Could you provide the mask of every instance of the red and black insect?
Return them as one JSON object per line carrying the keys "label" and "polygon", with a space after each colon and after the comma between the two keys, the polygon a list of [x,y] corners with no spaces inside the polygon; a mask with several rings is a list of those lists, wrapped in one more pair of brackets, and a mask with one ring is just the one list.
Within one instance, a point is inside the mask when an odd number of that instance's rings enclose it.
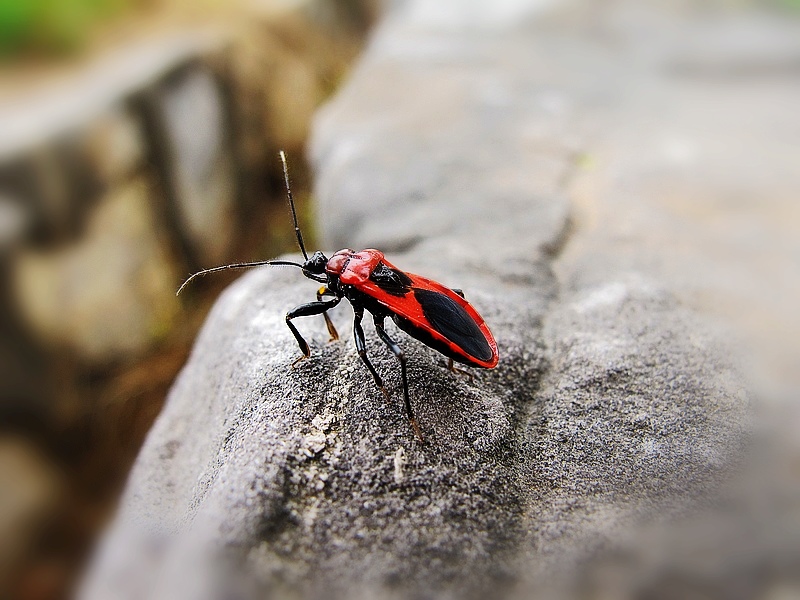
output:
{"label": "red and black insect", "polygon": [[448,288],[434,280],[402,271],[387,261],[382,252],[372,249],[357,251],[342,249],[329,258],[319,251],[307,256],[298,222],[290,186],[285,154],[280,151],[285,181],[298,244],[305,260],[302,264],[283,260],[272,260],[231,264],[204,270],[194,274],[183,283],[178,293],[194,278],[217,271],[268,265],[298,266],[306,277],[323,284],[317,292],[317,301],[301,304],[286,313],[286,322],[302,352],[301,360],[310,356],[310,347],[292,322],[294,318],[322,314],[332,339],[338,339],[338,334],[327,312],[345,298],[351,303],[354,313],[354,335],[357,351],[377,385],[388,399],[389,395],[381,377],[367,356],[365,338],[361,323],[365,309],[372,314],[375,328],[378,335],[400,362],[406,413],[418,438],[424,440],[410,404],[405,354],[384,329],[384,320],[389,316],[400,329],[449,358],[449,368],[458,373],[453,361],[474,367],[494,368],[499,360],[496,342],[482,317],[465,299],[462,290]]}

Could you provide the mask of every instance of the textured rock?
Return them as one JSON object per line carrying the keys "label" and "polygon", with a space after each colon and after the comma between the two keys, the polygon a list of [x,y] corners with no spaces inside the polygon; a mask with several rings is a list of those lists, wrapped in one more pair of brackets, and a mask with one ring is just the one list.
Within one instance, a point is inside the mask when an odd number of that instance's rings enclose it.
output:
{"label": "textured rock", "polygon": [[[701,216],[724,205],[724,185],[757,173],[743,153],[694,153],[736,125],[742,106],[704,116],[686,107],[715,107],[730,91],[674,75],[689,39],[709,39],[717,62],[743,30],[754,43],[792,31],[765,19],[730,28],[722,17],[696,19],[690,5],[659,10],[620,3],[603,13],[573,5],[537,15],[526,3],[505,2],[493,9],[474,3],[456,19],[448,2],[433,10],[411,1],[387,18],[345,88],[318,116],[312,148],[325,248],[377,246],[386,249],[392,262],[464,289],[494,331],[502,357],[498,368],[469,380],[448,373],[436,353],[396,333],[409,357],[412,397],[429,444],[416,443],[398,401],[399,374],[394,359],[368,331],[368,350],[395,395],[385,403],[349,341],[348,310],[334,311],[344,339],[331,344],[319,318],[300,325],[314,345],[313,358],[290,369],[298,350],[283,321],[283,311],[311,297],[312,286],[291,269],[252,272],[228,289],[213,311],[137,463],[121,511],[85,584],[84,598],[214,598],[236,593],[246,597],[485,597],[506,591],[523,597],[578,571],[592,558],[626,544],[639,530],[716,500],[719,482],[739,453],[748,425],[748,399],[716,319],[726,310],[708,299],[740,293],[735,274],[753,267],[737,262],[737,253],[716,253],[705,232],[739,250],[738,228],[711,229]],[[708,128],[690,144],[680,134],[700,121]],[[693,210],[685,210],[680,189],[696,193]],[[770,123],[757,122],[753,139],[763,142]],[[792,103],[772,89],[758,98]],[[741,212],[758,214],[756,201],[749,198]],[[791,178],[787,161],[772,165]]]}

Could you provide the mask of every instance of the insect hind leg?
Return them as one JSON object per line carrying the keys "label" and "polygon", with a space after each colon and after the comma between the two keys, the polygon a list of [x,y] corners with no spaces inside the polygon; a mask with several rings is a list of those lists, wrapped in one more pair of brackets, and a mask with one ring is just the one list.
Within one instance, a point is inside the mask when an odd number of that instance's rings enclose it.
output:
{"label": "insect hind leg", "polygon": [[472,380],[474,379],[474,375],[468,371],[455,366],[454,359],[450,358],[449,357],[447,367],[451,372],[465,376]]}
{"label": "insect hind leg", "polygon": [[[454,360],[450,357],[448,361],[447,367],[451,372],[465,376],[471,380],[475,379],[474,378],[473,374],[467,371],[455,366]],[[462,289],[458,288],[451,288],[453,292],[465,300],[465,295]]]}

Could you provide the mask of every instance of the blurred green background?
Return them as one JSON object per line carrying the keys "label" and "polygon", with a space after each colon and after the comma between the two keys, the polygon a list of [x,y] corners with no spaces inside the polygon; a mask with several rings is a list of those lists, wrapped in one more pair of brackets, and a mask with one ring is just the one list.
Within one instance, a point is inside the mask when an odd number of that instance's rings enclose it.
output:
{"label": "blurred green background", "polygon": [[0,52],[6,57],[25,52],[44,54],[53,54],[73,52],[81,48],[86,42],[92,29],[106,20],[118,17],[135,6],[142,7],[145,3],[132,0],[0,0]]}

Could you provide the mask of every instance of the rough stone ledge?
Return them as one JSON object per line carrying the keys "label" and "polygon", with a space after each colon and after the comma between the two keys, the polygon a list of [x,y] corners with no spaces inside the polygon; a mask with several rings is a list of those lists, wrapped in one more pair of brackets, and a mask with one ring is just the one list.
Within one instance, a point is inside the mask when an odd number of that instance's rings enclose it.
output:
{"label": "rough stone ledge", "polygon": [[[526,12],[521,23],[493,14],[453,30],[412,1],[386,20],[343,92],[320,114],[312,147],[326,246],[389,247],[391,262],[464,289],[500,341],[501,364],[471,381],[450,374],[438,354],[397,334],[409,358],[412,398],[429,444],[417,444],[397,400],[398,374],[394,359],[368,331],[368,350],[396,398],[387,405],[359,362],[349,335],[347,309],[334,313],[343,340],[329,345],[320,319],[300,324],[313,346],[313,357],[290,369],[298,351],[283,321],[284,310],[309,298],[311,287],[293,269],[252,272],[228,289],[215,307],[137,463],[119,516],[109,532],[84,589],[83,598],[349,597],[396,598],[528,597],[559,577],[576,573],[592,557],[621,545],[642,525],[668,520],[716,497],[717,484],[738,454],[748,428],[747,395],[711,318],[694,308],[669,262],[669,244],[652,242],[672,225],[637,187],[654,168],[643,156],[626,180],[600,167],[600,185],[581,170],[595,152],[606,158],[659,123],[635,118],[674,84],[658,69],[675,44],[674,31],[623,3],[599,26],[604,35],[584,37],[585,13],[571,9],[548,14],[546,27]],[[623,94],[619,83],[645,80],[653,86]],[[586,217],[586,189],[600,195]],[[570,230],[571,198],[582,208]],[[658,42],[640,54],[642,40]],[[640,220],[652,227],[628,228]]]}

